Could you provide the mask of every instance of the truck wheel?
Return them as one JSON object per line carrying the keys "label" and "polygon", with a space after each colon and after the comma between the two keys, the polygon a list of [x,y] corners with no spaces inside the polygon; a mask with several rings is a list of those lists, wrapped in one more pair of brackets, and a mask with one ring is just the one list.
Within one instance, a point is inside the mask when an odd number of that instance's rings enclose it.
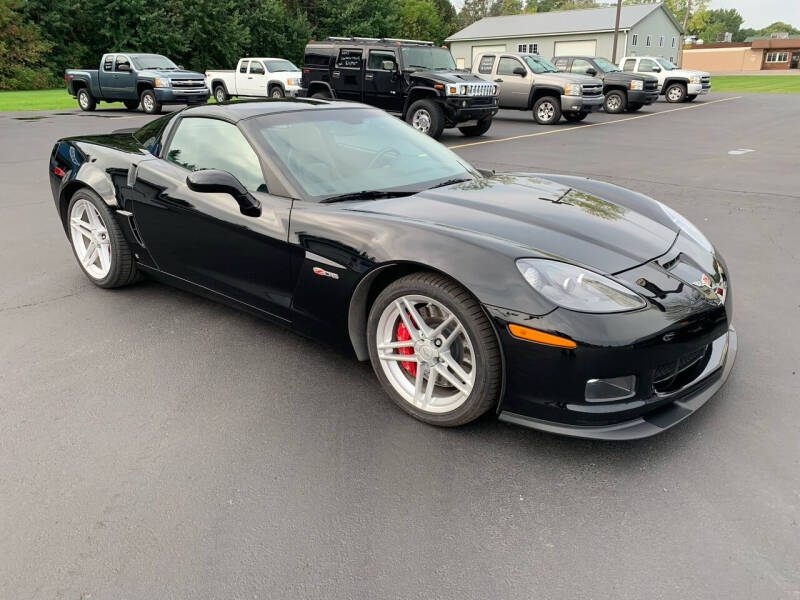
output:
{"label": "truck wheel", "polygon": [[678,103],[683,102],[686,97],[686,86],[682,83],[673,83],[666,89],[665,94],[667,102],[674,103]]}
{"label": "truck wheel", "polygon": [[463,127],[458,128],[461,133],[465,136],[469,137],[473,137],[482,135],[488,131],[491,126],[493,118],[489,117],[479,121],[475,126]]}
{"label": "truck wheel", "polygon": [[137,109],[139,105],[139,101],[137,100],[125,100],[124,102],[124,106],[125,106],[127,110],[135,110]]}
{"label": "truck wheel", "polygon": [[153,90],[151,89],[145,89],[140,96],[141,105],[145,113],[150,114],[158,114],[161,112],[162,106],[157,100]]}
{"label": "truck wheel", "polygon": [[606,94],[604,101],[604,109],[606,113],[615,114],[621,113],[626,110],[627,102],[626,94],[624,92],[617,90],[612,90]]}
{"label": "truck wheel", "polygon": [[579,122],[583,120],[588,116],[589,112],[579,112],[577,113],[566,113],[563,115],[567,122]]}
{"label": "truck wheel", "polygon": [[77,94],[77,98],[80,109],[84,111],[94,111],[96,107],[96,100],[89,91],[89,90],[85,88],[80,88]]}
{"label": "truck wheel", "polygon": [[269,90],[269,96],[272,98],[280,99],[285,97],[285,95],[281,87],[276,85]]}
{"label": "truck wheel", "polygon": [[413,103],[408,110],[406,117],[406,121],[414,128],[423,133],[435,139],[439,139],[444,128],[444,115],[441,107],[436,102],[429,99],[422,99]]}
{"label": "truck wheel", "polygon": [[326,92],[317,92],[311,95],[311,97],[317,99],[331,99],[331,96]]}
{"label": "truck wheel", "polygon": [[558,98],[551,96],[545,96],[540,98],[534,103],[533,110],[533,116],[536,122],[543,125],[550,125],[558,123],[560,121],[562,114],[560,106],[560,102]]}
{"label": "truck wheel", "polygon": [[697,95],[695,94],[691,95],[687,95],[686,98],[686,102],[691,102],[696,99]]}
{"label": "truck wheel", "polygon": [[643,104],[639,103],[629,103],[627,109],[630,112],[635,112],[639,110],[643,107]]}
{"label": "truck wheel", "polygon": [[214,98],[217,103],[223,103],[227,101],[229,97],[224,86],[220,84],[214,88]]}

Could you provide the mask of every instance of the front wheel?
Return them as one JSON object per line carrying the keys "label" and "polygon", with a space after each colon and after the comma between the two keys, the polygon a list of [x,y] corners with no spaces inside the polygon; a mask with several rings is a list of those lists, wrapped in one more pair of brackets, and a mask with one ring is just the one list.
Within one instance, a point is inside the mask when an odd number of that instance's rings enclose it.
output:
{"label": "front wheel", "polygon": [[77,98],[80,109],[84,111],[94,111],[96,107],[96,100],[89,91],[89,90],[85,88],[80,88],[77,94]]}
{"label": "front wheel", "polygon": [[269,91],[269,95],[271,98],[278,99],[286,97],[281,87],[277,86],[273,86],[271,90]]}
{"label": "front wheel", "polygon": [[480,136],[487,132],[490,128],[492,123],[492,119],[493,118],[489,117],[479,121],[476,125],[472,126],[464,127],[458,127],[459,130],[464,136],[469,137]]}
{"label": "front wheel", "polygon": [[558,123],[562,115],[560,106],[560,102],[558,98],[550,96],[545,96],[535,101],[533,108],[533,116],[536,122],[543,125],[550,125]]}
{"label": "front wheel", "polygon": [[408,110],[406,117],[406,121],[414,128],[423,133],[435,139],[440,137],[444,128],[444,113],[438,103],[429,99],[422,99],[413,103]]}
{"label": "front wheel", "polygon": [[311,95],[311,97],[315,99],[324,99],[328,100],[332,98],[331,97],[327,92],[317,92]]}
{"label": "front wheel", "polygon": [[579,122],[584,120],[588,116],[589,112],[579,112],[577,113],[568,113],[564,114],[564,118],[569,122]]}
{"label": "front wheel", "polygon": [[627,100],[625,93],[619,90],[615,90],[607,93],[604,100],[604,109],[606,113],[615,114],[621,113],[626,110]]}
{"label": "front wheel", "polygon": [[371,308],[368,323],[368,344],[373,369],[386,392],[400,408],[423,422],[441,426],[457,426],[473,421],[495,406],[498,400],[501,382],[501,363],[498,342],[491,324],[477,301],[455,282],[436,274],[420,272],[403,277],[391,284],[379,294]]}
{"label": "front wheel", "polygon": [[145,113],[150,114],[159,114],[162,109],[162,105],[157,100],[154,91],[151,89],[145,89],[140,96],[140,103]]}
{"label": "front wheel", "polygon": [[665,95],[667,102],[674,103],[678,103],[683,102],[686,97],[686,88],[684,84],[680,83],[674,83],[669,86],[665,92]]}
{"label": "front wheel", "polygon": [[137,100],[125,100],[124,102],[124,106],[125,106],[127,110],[131,110],[132,111],[137,109],[139,105],[139,101]]}

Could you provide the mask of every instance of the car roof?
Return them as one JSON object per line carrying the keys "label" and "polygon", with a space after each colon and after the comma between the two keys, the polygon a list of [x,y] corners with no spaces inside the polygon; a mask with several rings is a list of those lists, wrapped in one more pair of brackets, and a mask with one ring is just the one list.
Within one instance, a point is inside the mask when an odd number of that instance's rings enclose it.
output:
{"label": "car roof", "polygon": [[371,106],[349,101],[317,99],[311,98],[284,98],[280,99],[265,99],[229,102],[217,104],[206,104],[186,108],[182,112],[184,116],[198,116],[222,119],[234,123],[250,118],[268,115],[309,110],[324,110],[348,108],[356,108],[378,110]]}
{"label": "car roof", "polygon": [[558,55],[553,57],[553,59],[562,58],[570,58],[574,59],[576,58],[590,60],[594,60],[600,57],[585,55]]}

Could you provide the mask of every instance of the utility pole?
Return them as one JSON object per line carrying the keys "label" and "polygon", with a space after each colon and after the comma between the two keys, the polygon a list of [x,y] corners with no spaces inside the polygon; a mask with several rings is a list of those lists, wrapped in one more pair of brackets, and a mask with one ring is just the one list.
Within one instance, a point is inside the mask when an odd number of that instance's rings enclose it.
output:
{"label": "utility pole", "polygon": [[614,34],[612,54],[612,63],[616,64],[617,56],[617,46],[618,42],[619,26],[621,10],[622,0],[617,0],[616,16]]}
{"label": "utility pole", "polygon": [[683,49],[685,42],[685,33],[688,21],[690,10],[691,4],[691,0],[686,0],[686,6],[683,23],[682,32],[679,38],[680,42],[678,66],[682,68],[683,54]]}

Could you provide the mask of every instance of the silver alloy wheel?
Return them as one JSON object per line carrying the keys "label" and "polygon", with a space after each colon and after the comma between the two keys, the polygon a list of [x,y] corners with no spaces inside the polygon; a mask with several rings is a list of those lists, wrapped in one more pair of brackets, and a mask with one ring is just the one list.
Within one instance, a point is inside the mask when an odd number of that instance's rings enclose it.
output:
{"label": "silver alloy wheel", "polygon": [[607,98],[606,103],[607,109],[613,112],[620,109],[621,105],[621,101],[618,95],[612,94]]}
{"label": "silver alloy wheel", "polygon": [[545,101],[540,104],[537,110],[537,116],[539,120],[544,121],[548,121],[552,120],[555,112],[555,108],[551,101]]}
{"label": "silver alloy wheel", "polygon": [[280,88],[277,87],[273,88],[273,89],[271,93],[271,97],[274,98],[282,98],[283,94]]}
{"label": "silver alloy wheel", "polygon": [[[377,326],[376,343],[379,361],[384,374],[395,390],[403,399],[419,410],[434,414],[451,412],[461,406],[470,395],[475,383],[477,369],[473,344],[462,324],[452,311],[436,300],[422,295],[405,295],[396,299],[384,309]],[[398,339],[398,330],[401,322],[410,336],[408,340]],[[413,363],[416,367],[416,375],[412,374],[402,363]],[[402,354],[400,349],[412,349],[412,354]]]}
{"label": "silver alloy wheel", "polygon": [[412,119],[412,126],[416,129],[426,134],[430,132],[432,118],[428,110],[424,108],[419,108],[414,113]]}
{"label": "silver alloy wheel", "polygon": [[682,95],[682,91],[679,86],[671,86],[668,91],[668,97],[672,102],[676,102],[680,99]]}
{"label": "silver alloy wheel", "polygon": [[215,91],[215,99],[217,103],[221,103],[225,102],[225,93],[224,89],[220,86],[218,86]]}
{"label": "silver alloy wheel", "polygon": [[151,112],[154,108],[154,100],[152,94],[144,94],[142,98],[142,105],[146,112]]}
{"label": "silver alloy wheel", "polygon": [[86,199],[78,199],[70,211],[70,227],[72,243],[77,257],[85,271],[94,279],[101,280],[107,276],[111,267],[112,246],[109,234],[102,217],[96,207]]}
{"label": "silver alloy wheel", "polygon": [[87,109],[89,105],[89,96],[87,90],[81,90],[78,95],[78,99],[81,109]]}

